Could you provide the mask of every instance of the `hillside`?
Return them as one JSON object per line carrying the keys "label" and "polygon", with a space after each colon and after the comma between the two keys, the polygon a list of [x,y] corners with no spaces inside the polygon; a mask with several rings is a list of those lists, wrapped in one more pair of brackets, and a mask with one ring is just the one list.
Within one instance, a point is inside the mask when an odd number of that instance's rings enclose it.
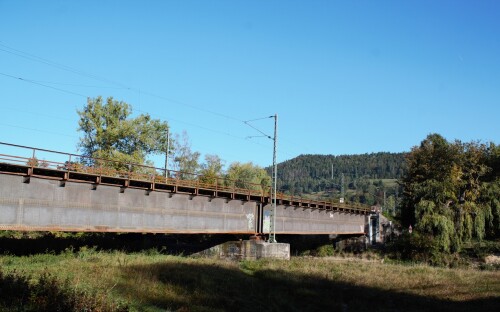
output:
{"label": "hillside", "polygon": [[[302,155],[278,164],[278,189],[282,192],[298,195],[314,194],[328,197],[339,198],[341,195],[342,175],[344,175],[344,193],[347,200],[369,203],[375,203],[377,197],[383,197],[383,192],[386,191],[386,196],[397,195],[397,185],[395,181],[403,176],[406,167],[404,153],[396,153],[380,152],[376,153],[357,155]],[[272,168],[265,168],[270,173]]]}

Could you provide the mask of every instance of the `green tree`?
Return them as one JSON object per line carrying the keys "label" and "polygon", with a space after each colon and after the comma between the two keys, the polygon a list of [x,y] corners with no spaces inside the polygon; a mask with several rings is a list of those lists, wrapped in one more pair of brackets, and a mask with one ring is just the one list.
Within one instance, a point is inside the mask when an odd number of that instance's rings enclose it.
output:
{"label": "green tree", "polygon": [[[87,103],[83,109],[77,111],[79,116],[79,131],[84,132],[78,146],[84,156],[89,157],[81,159],[85,165],[97,165],[95,158],[110,160],[131,164],[130,169],[136,171],[141,169],[139,165],[145,165],[148,154],[163,153],[166,149],[166,139],[165,134],[168,128],[168,124],[157,119],[153,119],[147,114],[142,114],[134,118],[130,118],[132,111],[131,105],[121,101],[117,101],[110,97],[104,102],[100,96],[96,98],[88,98]],[[130,166],[111,162],[100,162],[101,166],[117,169],[123,169]]]}
{"label": "green tree", "polygon": [[388,214],[389,215],[394,217],[396,214],[396,197],[393,195],[389,195],[386,200],[386,204],[384,208]]}
{"label": "green tree", "polygon": [[200,177],[200,181],[204,183],[211,184],[216,184],[218,178],[220,178],[223,174],[224,161],[220,157],[216,155],[207,154],[205,157],[205,162],[201,166]]}
{"label": "green tree", "polygon": [[271,179],[267,172],[262,168],[250,162],[248,163],[243,163],[235,162],[230,165],[227,171],[226,176],[226,185],[235,187],[240,188],[267,191],[271,184]]}
{"label": "green tree", "polygon": [[463,242],[471,240],[472,238],[483,239],[489,230],[494,236],[496,232],[495,214],[498,208],[498,203],[495,199],[499,194],[494,183],[485,181],[491,169],[487,164],[488,148],[483,144],[477,142],[465,143],[458,141],[451,143],[438,134],[430,134],[418,147],[414,147],[407,157],[407,174],[402,181],[403,188],[402,213],[403,222],[407,227],[410,223],[415,226],[415,230],[418,234],[430,246],[433,251],[442,252],[452,252],[458,250]]}

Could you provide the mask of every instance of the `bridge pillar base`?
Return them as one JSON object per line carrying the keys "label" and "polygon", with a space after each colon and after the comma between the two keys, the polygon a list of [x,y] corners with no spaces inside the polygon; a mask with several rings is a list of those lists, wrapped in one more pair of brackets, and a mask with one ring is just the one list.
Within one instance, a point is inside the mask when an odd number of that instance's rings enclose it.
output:
{"label": "bridge pillar base", "polygon": [[239,241],[230,241],[213,247],[193,255],[193,256],[204,257],[212,257],[221,259],[240,260],[255,260],[263,258],[267,258],[285,260],[290,260],[290,244],[284,243],[268,243],[261,240],[241,240]]}

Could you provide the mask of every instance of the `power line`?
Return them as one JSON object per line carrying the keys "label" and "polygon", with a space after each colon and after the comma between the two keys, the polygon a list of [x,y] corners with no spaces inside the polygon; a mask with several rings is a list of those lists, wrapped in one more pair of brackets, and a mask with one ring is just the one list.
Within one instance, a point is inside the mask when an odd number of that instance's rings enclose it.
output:
{"label": "power line", "polygon": [[213,111],[183,102],[169,98],[146,91],[134,87],[128,86],[122,83],[109,79],[101,77],[97,75],[87,73],[74,68],[39,57],[33,54],[28,53],[8,46],[0,42],[0,46],[8,49],[0,49],[0,50],[26,59],[43,63],[43,64],[67,71],[83,76],[94,79],[118,85],[126,89],[136,92],[140,94],[144,94],[171,102],[177,104],[192,108],[203,112],[212,114],[221,117],[240,122],[241,120],[237,118],[224,114]]}
{"label": "power line", "polygon": [[207,113],[235,121],[240,122],[243,120],[227,115],[213,111],[198,107],[187,103],[172,99],[146,91],[141,91],[142,94],[149,95],[149,96],[158,98],[172,103],[181,105]]}
{"label": "power line", "polygon": [[72,119],[54,115],[43,113],[38,112],[34,111],[29,111],[24,109],[20,109],[9,106],[5,106],[7,107],[1,107],[0,109],[15,111],[25,113],[34,115],[39,116],[46,117],[63,120],[69,121],[73,121]]}
{"label": "power line", "polygon": [[[6,45],[0,42],[0,50],[7,53],[26,59],[37,62],[62,70],[66,71],[89,78],[113,84],[120,87],[116,89],[124,89],[154,97],[173,103],[184,106],[217,116],[246,124],[266,137],[271,139],[273,138],[254,126],[249,124],[251,122],[269,118],[271,117],[265,117],[244,121],[238,118],[210,110],[160,95],[123,84],[123,83],[100,76],[79,70],[75,68],[52,61],[14,48]],[[62,83],[42,81],[33,80],[2,73],[1,74],[10,78],[19,80],[48,88],[62,92],[75,95],[86,98],[89,96],[83,94],[47,85],[50,84],[55,84],[71,86],[87,87],[101,87],[100,86],[81,85],[66,83]],[[239,139],[245,139],[226,132],[212,129],[176,119],[169,118],[172,120],[190,125],[191,126]],[[264,145],[252,141],[253,144],[264,146]],[[113,88],[111,87],[102,87],[100,88]],[[290,142],[286,139],[284,140]]]}
{"label": "power line", "polygon": [[1,126],[5,126],[9,127],[16,128],[33,131],[43,133],[53,134],[63,136],[75,138],[79,138],[78,137],[71,135],[61,133],[52,131],[44,130],[33,128],[26,127],[8,124],[2,123],[0,123]]}
{"label": "power line", "polygon": [[87,73],[77,69],[37,56],[8,46],[0,42],[0,46],[4,47],[4,49],[0,48],[0,50],[13,55],[27,59],[33,61],[39,62],[44,64],[50,66],[82,76],[110,83],[121,86],[122,87],[127,88],[129,87],[118,82],[105,78],[92,74]]}
{"label": "power line", "polygon": [[[30,83],[48,88],[58,91],[79,96],[86,98],[88,98],[88,96],[82,94],[67,90],[50,86],[42,83],[37,82],[34,80],[21,77],[14,76],[9,74],[1,73],[0,71],[0,75],[2,75],[13,79],[18,80],[25,82]],[[226,135],[231,137],[240,139],[244,140],[246,138],[239,137],[226,132],[221,131],[201,126],[191,123],[176,119],[172,118],[169,119],[172,120],[189,125],[195,127],[205,130],[217,133]],[[147,113],[147,112],[137,109],[132,108],[133,111],[138,111],[143,113]]]}
{"label": "power line", "polygon": [[49,81],[31,80],[31,81],[39,83],[51,84],[60,85],[73,86],[78,87],[93,88],[112,89],[123,90],[127,88],[120,87],[102,86],[92,85],[88,85],[72,83],[53,82]]}
{"label": "power line", "polygon": [[30,83],[48,88],[62,92],[75,95],[82,97],[87,98],[87,96],[82,94],[71,91],[70,91],[63,89],[54,87],[44,84],[36,82],[36,81],[20,77],[18,77],[0,72],[0,75],[6,76],[7,77],[25,82]]}
{"label": "power line", "polygon": [[[31,83],[40,86],[44,87],[61,92],[76,95],[80,97],[88,98],[88,96],[75,92],[59,88],[54,87],[38,82],[35,80],[29,79],[8,74],[0,72],[0,75],[27,83]],[[221,134],[234,138],[242,140],[247,140],[249,138],[257,137],[255,136],[240,137],[230,133],[201,126],[200,125],[188,122],[173,118],[163,118],[167,120],[171,119],[170,120],[189,125],[190,126],[216,133]],[[258,137],[264,137],[272,139],[272,137],[250,124],[248,122],[271,118],[272,116],[268,117],[260,118],[242,122],[262,134],[263,135]],[[254,144],[263,147],[268,147],[255,141],[248,141]],[[132,108],[133,111],[144,113],[149,113],[145,111],[137,109]],[[18,127],[20,128],[29,130],[38,131],[37,129],[26,128],[24,127]],[[62,118],[57,116],[49,115],[44,116],[55,118]],[[288,156],[292,156],[290,159],[294,157],[290,154],[285,152]],[[10,109],[21,111],[22,110],[11,108]],[[28,112],[34,114],[39,114],[36,112]],[[233,118],[232,119],[240,121],[239,119]],[[230,119],[232,117],[226,116]],[[55,134],[62,134],[53,132]],[[14,127],[16,126],[8,125]]]}

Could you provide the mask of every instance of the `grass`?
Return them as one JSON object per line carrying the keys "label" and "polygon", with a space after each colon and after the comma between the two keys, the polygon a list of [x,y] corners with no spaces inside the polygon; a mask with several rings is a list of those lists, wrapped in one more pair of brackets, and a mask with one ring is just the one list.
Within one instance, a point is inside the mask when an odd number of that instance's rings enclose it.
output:
{"label": "grass", "polygon": [[[30,284],[48,276],[64,283],[76,293],[91,294],[109,301],[111,306],[117,302],[126,304],[131,311],[401,311],[491,311],[500,310],[500,272],[465,269],[448,269],[417,265],[388,264],[375,261],[329,258],[295,257],[288,261],[267,260],[234,262],[163,255],[154,251],[140,253],[108,252],[97,251],[93,248],[84,248],[76,252],[70,249],[60,254],[41,254],[25,256],[0,255],[0,267],[4,275],[17,274],[30,277]],[[0,291],[0,297],[7,287],[4,283]]]}

